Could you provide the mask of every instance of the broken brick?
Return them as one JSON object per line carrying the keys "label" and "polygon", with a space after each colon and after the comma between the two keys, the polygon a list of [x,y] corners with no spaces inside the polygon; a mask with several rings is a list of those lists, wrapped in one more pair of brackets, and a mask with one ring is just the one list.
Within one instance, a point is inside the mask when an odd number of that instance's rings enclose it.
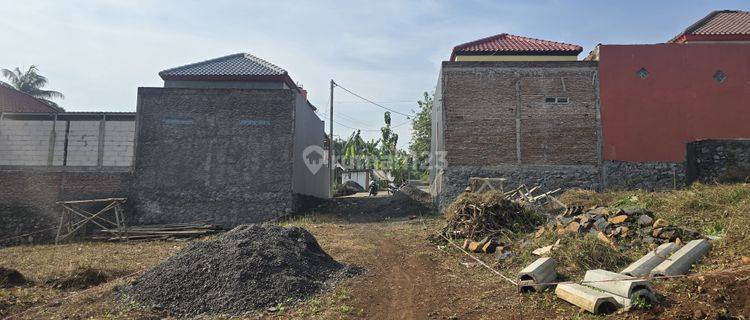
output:
{"label": "broken brick", "polygon": [[625,222],[630,218],[626,215],[617,215],[619,216],[612,217],[608,219],[609,222],[615,224],[620,224]]}

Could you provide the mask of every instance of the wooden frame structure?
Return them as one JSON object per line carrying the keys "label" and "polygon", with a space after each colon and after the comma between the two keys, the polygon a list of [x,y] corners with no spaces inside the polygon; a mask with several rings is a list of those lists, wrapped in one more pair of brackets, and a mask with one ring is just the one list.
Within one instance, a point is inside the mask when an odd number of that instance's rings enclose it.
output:
{"label": "wooden frame structure", "polygon": [[[107,198],[103,199],[82,200],[70,201],[59,201],[55,203],[62,207],[60,222],[55,240],[55,244],[70,239],[77,231],[90,223],[92,223],[104,229],[114,229],[119,237],[126,233],[127,229],[126,221],[122,205],[127,199],[125,198]],[[96,212],[91,212],[80,207],[80,206],[97,204],[102,202],[105,206]],[[112,217],[106,218],[107,213],[112,213]]]}

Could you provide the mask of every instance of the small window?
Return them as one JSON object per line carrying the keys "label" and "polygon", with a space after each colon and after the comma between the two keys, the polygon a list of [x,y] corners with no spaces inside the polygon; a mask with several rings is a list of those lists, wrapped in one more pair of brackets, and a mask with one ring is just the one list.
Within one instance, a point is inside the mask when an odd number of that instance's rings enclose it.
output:
{"label": "small window", "polygon": [[713,77],[717,83],[723,83],[726,79],[726,74],[722,71],[721,70],[717,70]]}
{"label": "small window", "polygon": [[648,70],[644,69],[646,68],[642,68],[637,71],[637,75],[642,79],[645,79],[649,74]]}
{"label": "small window", "polygon": [[552,97],[549,97],[545,98],[545,103],[556,103],[556,98]]}
{"label": "small window", "polygon": [[557,97],[556,100],[557,103],[560,104],[567,104],[569,102],[567,97]]}

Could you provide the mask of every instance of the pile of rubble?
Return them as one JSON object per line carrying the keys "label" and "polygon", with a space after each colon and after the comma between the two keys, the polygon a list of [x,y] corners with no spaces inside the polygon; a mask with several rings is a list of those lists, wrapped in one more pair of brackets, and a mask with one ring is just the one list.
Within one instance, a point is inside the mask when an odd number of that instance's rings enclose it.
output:
{"label": "pile of rubble", "polygon": [[700,233],[672,225],[663,219],[655,219],[653,213],[643,208],[615,208],[600,206],[596,206],[586,209],[581,206],[570,206],[561,214],[548,221],[546,227],[540,227],[537,231],[537,238],[545,232],[554,232],[558,234],[575,233],[589,233],[595,235],[601,240],[610,244],[629,245],[651,244],[658,245],[666,242],[683,241],[689,241],[700,237]]}

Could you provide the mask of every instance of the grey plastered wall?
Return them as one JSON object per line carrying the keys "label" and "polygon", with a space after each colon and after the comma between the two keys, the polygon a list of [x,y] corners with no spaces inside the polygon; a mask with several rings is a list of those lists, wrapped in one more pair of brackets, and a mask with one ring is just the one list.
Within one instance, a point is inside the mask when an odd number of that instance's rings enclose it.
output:
{"label": "grey plastered wall", "polygon": [[[326,155],[322,153],[325,134],[324,129],[324,124],[315,113],[303,95],[295,92],[295,110],[293,166],[293,180],[292,189],[294,193],[322,198],[329,198],[329,175],[330,170],[328,166],[323,164]],[[307,155],[305,152],[306,148],[308,151]],[[320,155],[319,159],[315,154]],[[305,158],[309,155],[309,159]]]}
{"label": "grey plastered wall", "polygon": [[136,145],[136,156],[134,194],[136,215],[139,223],[183,222],[206,219],[228,226],[269,220],[290,211],[292,207],[292,159],[295,93],[291,90],[153,88],[138,88],[138,137]]}

